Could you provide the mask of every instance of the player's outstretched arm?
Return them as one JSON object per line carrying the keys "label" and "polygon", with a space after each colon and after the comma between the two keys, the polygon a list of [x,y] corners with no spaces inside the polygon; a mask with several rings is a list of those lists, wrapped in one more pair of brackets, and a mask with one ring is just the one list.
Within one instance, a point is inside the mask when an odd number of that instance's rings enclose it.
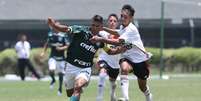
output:
{"label": "player's outstretched arm", "polygon": [[48,18],[48,25],[55,29],[59,30],[57,31],[65,32],[69,32],[70,30],[71,29],[67,27],[69,26],[58,24],[60,23],[56,23],[56,22],[53,18],[49,17]]}
{"label": "player's outstretched arm", "polygon": [[119,37],[119,35],[117,31],[116,30],[105,27],[103,27],[103,30],[113,35],[115,35]]}
{"label": "player's outstretched arm", "polygon": [[114,45],[120,45],[121,43],[120,44],[119,39],[107,39],[102,37],[96,36],[94,36],[89,40],[94,43],[100,42]]}

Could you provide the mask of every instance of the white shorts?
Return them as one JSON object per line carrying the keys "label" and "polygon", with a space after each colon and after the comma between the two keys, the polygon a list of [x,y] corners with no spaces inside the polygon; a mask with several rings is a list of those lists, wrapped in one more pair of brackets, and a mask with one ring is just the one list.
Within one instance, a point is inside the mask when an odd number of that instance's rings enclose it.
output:
{"label": "white shorts", "polygon": [[65,73],[65,61],[57,61],[53,58],[51,58],[48,60],[49,70],[55,70],[56,73]]}
{"label": "white shorts", "polygon": [[[74,86],[75,80],[81,77],[85,79],[88,83],[87,84],[89,83],[91,74],[91,67],[85,68],[80,68],[69,63],[66,63],[66,67],[64,79],[64,82],[66,89],[70,89],[74,88]],[[85,86],[87,86],[86,84]]]}

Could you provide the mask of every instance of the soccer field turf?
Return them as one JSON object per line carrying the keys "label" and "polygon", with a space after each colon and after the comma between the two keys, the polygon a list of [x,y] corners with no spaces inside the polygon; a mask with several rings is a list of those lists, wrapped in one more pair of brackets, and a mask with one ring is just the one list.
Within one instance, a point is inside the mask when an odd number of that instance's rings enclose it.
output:
{"label": "soccer field turf", "polygon": [[[50,90],[49,87],[49,82],[39,81],[27,81],[23,82],[19,81],[0,81],[0,101],[69,101],[64,91],[62,96],[57,96],[57,90],[58,84],[56,85],[55,86],[54,90]],[[181,79],[160,80],[149,80],[149,82],[150,88],[153,94],[154,100],[155,101],[201,101],[201,78],[190,78],[186,79],[181,78]],[[85,89],[83,95],[82,93],[81,101],[95,101],[97,92],[97,80],[92,80],[89,85],[88,88]],[[142,94],[138,88],[138,86],[136,80],[131,80],[130,83],[129,93],[130,97],[130,101],[145,101],[143,94]],[[104,97],[104,101],[110,101],[109,98],[109,83],[107,80],[106,85]],[[118,81],[117,93],[117,97],[121,97],[119,82]]]}

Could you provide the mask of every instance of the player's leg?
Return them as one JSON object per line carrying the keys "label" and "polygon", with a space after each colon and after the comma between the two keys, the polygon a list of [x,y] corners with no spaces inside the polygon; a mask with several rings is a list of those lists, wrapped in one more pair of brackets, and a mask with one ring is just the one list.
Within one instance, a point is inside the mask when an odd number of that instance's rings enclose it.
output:
{"label": "player's leg", "polygon": [[80,69],[80,71],[77,75],[75,79],[74,91],[72,97],[71,95],[70,101],[80,101],[80,97],[84,86],[86,87],[88,84],[90,79],[91,73],[91,68],[83,68],[85,69]]}
{"label": "player's leg", "polygon": [[60,96],[62,94],[62,90],[63,78],[65,71],[64,72],[65,66],[65,62],[63,61],[57,61],[57,69],[56,69],[58,73],[59,78],[59,82],[58,95]]}
{"label": "player's leg", "polygon": [[116,97],[115,93],[116,87],[116,80],[118,76],[119,72],[119,71],[118,67],[117,69],[112,69],[114,68],[109,67],[108,72],[110,84],[110,90],[111,88],[110,93],[111,101],[116,101]]}
{"label": "player's leg", "polygon": [[103,101],[104,89],[105,83],[105,79],[107,75],[106,70],[105,68],[101,67],[103,65],[102,62],[99,61],[97,64],[97,68],[99,68],[100,69],[99,74],[98,88],[97,97],[97,101]]}
{"label": "player's leg", "polygon": [[121,59],[120,61],[121,75],[120,76],[121,88],[124,99],[127,101],[129,100],[129,91],[128,93],[129,86],[129,82],[128,75],[131,69],[131,67],[129,63],[128,63],[126,59]]}
{"label": "player's leg", "polygon": [[61,73],[58,73],[59,78],[59,82],[58,95],[60,96],[62,94],[62,90],[63,80],[63,76],[64,74],[60,72]]}
{"label": "player's leg", "polygon": [[153,101],[152,96],[152,95],[149,88],[147,84],[147,80],[138,79],[138,83],[140,90],[144,93],[146,100],[147,101]]}
{"label": "player's leg", "polygon": [[147,62],[142,62],[140,63],[135,63],[134,65],[134,69],[133,67],[134,71],[134,74],[137,76],[138,80],[139,89],[144,93],[146,100],[147,101],[153,101],[152,96],[152,95],[149,88],[147,84],[147,79],[149,76],[149,64],[148,66]]}
{"label": "player's leg", "polygon": [[40,76],[36,71],[29,59],[27,59],[26,62],[26,64],[29,69],[34,75],[34,77],[35,75],[37,79],[40,79]]}
{"label": "player's leg", "polygon": [[50,89],[53,89],[55,82],[56,82],[55,77],[56,61],[56,60],[52,58],[51,57],[48,61],[49,70],[49,74],[51,78],[50,87]]}
{"label": "player's leg", "polygon": [[25,65],[24,60],[20,59],[18,59],[18,67],[19,73],[21,80],[25,81],[23,80],[25,80],[25,75],[24,71],[25,69]]}

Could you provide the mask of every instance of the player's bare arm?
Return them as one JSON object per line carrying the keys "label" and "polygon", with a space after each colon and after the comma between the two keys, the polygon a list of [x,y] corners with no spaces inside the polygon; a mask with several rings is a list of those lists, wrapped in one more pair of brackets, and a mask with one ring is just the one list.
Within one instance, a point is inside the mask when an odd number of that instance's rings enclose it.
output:
{"label": "player's bare arm", "polygon": [[46,42],[43,47],[43,51],[40,55],[40,57],[43,57],[45,54],[47,50],[48,46],[48,42]]}
{"label": "player's bare arm", "polygon": [[101,42],[114,45],[120,45],[122,43],[118,40],[120,39],[107,39],[102,37],[96,36],[94,36],[89,40],[94,43]]}
{"label": "player's bare arm", "polygon": [[56,23],[56,22],[53,18],[49,17],[48,20],[48,25],[55,29],[59,30],[57,31],[65,32],[69,32],[70,30],[70,28],[68,26],[59,24],[60,23]]}
{"label": "player's bare arm", "polygon": [[56,47],[56,50],[60,51],[64,50],[68,48],[68,45],[64,45],[66,46]]}
{"label": "player's bare arm", "polygon": [[117,31],[116,30],[105,27],[103,27],[103,30],[113,35],[117,35],[119,38],[119,35]]}

